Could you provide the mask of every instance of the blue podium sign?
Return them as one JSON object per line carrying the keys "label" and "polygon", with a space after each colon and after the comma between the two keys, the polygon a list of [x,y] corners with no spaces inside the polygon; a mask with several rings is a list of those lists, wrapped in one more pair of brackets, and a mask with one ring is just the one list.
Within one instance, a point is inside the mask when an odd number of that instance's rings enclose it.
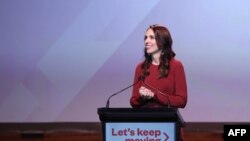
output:
{"label": "blue podium sign", "polygon": [[131,122],[107,122],[105,126],[106,133],[105,137],[106,137],[105,141],[176,141],[175,137],[176,133],[175,132],[176,124],[173,122],[144,122],[140,123],[136,122],[137,123]]}

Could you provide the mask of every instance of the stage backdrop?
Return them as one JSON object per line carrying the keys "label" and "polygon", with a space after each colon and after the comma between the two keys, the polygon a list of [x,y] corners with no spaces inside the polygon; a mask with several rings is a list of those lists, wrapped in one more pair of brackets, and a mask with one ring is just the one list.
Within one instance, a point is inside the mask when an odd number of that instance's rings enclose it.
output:
{"label": "stage backdrop", "polygon": [[[159,23],[168,27],[172,34],[174,50],[177,54],[177,58],[183,62],[186,74],[188,87],[188,102],[186,108],[181,110],[184,120],[188,122],[227,122],[231,121],[238,122],[250,122],[250,41],[250,0],[211,0],[207,1],[195,0],[182,1],[176,0],[95,0],[0,0],[0,122],[98,122],[97,108],[105,106],[107,98],[112,94],[132,84],[136,65],[143,60],[143,39],[146,28],[151,24]],[[111,99],[110,107],[130,107],[129,100],[133,89],[129,89]]]}

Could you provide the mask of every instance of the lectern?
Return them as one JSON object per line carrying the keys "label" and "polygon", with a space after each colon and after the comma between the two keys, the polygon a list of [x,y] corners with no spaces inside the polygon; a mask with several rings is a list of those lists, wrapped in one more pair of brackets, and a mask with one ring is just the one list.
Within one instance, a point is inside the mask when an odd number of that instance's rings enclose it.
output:
{"label": "lectern", "polygon": [[98,108],[98,114],[102,124],[102,135],[103,141],[180,141],[180,128],[184,125],[184,121],[178,110],[170,108]]}

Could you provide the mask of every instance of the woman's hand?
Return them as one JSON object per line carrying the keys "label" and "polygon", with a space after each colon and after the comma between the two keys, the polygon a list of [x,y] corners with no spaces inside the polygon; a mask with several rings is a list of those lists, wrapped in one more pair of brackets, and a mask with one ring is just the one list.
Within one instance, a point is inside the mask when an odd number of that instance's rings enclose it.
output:
{"label": "woman's hand", "polygon": [[152,99],[154,97],[154,93],[150,90],[142,86],[142,88],[141,86],[139,90],[140,96],[144,99]]}

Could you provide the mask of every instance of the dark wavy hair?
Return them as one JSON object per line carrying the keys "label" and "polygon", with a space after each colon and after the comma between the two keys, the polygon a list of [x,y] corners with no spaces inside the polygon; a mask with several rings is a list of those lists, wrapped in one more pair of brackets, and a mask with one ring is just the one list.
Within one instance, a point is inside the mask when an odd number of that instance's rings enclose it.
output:
{"label": "dark wavy hair", "polygon": [[[157,25],[150,25],[148,29],[146,30],[152,29],[155,35],[155,37],[158,48],[162,50],[162,52],[160,56],[160,63],[158,67],[159,73],[159,78],[167,77],[170,67],[169,63],[170,61],[175,55],[174,51],[172,49],[172,39],[169,30],[164,26],[159,25],[155,24]],[[143,63],[142,64],[142,76],[146,77],[147,76],[150,74],[149,70],[149,66],[150,66],[152,62],[152,58],[151,55],[146,52],[146,49],[144,49],[144,55],[145,59]]]}

